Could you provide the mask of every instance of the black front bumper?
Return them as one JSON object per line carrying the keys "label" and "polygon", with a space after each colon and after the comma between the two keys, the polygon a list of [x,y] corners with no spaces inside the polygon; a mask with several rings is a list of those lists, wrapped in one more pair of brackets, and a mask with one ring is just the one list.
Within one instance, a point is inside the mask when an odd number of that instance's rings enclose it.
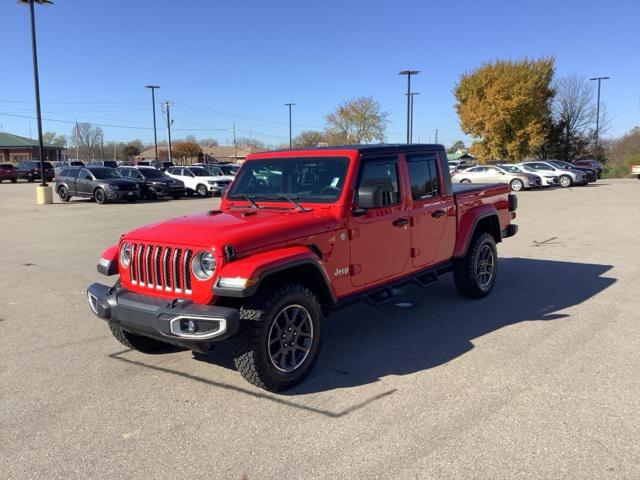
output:
{"label": "black front bumper", "polygon": [[[91,309],[95,315],[104,320],[116,322],[125,330],[131,333],[151,337],[172,344],[203,352],[209,351],[214,343],[232,336],[239,330],[239,309],[210,305],[200,305],[184,299],[170,300],[137,294],[117,285],[112,287],[95,282],[87,290],[87,295]],[[181,326],[190,320],[197,326],[206,325],[201,332],[187,333]]]}

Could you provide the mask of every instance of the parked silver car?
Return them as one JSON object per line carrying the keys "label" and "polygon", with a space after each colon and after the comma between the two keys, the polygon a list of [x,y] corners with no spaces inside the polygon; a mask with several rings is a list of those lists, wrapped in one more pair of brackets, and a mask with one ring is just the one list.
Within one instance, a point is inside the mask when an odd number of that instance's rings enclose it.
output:
{"label": "parked silver car", "polygon": [[538,175],[516,171],[518,169],[508,169],[503,166],[490,165],[469,168],[455,174],[452,178],[453,182],[462,183],[508,183],[513,191],[519,191],[523,189],[534,188],[538,188],[542,186],[542,180]]}
{"label": "parked silver car", "polygon": [[561,169],[546,161],[529,161],[527,162],[523,162],[521,165],[529,167],[535,170],[539,175],[543,175],[547,174],[552,175],[558,175],[560,186],[564,188],[574,185],[583,185],[587,184],[587,179],[585,173],[577,170]]}
{"label": "parked silver car", "polygon": [[542,171],[538,171],[529,166],[525,164],[517,164],[513,165],[510,165],[511,168],[515,168],[524,173],[528,173],[535,174],[540,176],[542,180],[542,187],[556,186],[560,185],[559,179],[559,175],[552,172]]}

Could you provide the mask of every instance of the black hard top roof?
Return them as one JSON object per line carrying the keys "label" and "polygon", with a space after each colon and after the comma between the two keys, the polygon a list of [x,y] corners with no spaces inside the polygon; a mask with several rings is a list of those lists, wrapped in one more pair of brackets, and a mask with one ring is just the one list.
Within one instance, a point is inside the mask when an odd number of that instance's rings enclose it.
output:
{"label": "black hard top roof", "polygon": [[342,145],[304,148],[284,149],[272,151],[256,152],[251,155],[259,155],[263,153],[281,152],[300,151],[312,151],[335,150],[356,150],[363,155],[368,153],[377,154],[407,152],[413,152],[429,150],[439,150],[445,148],[439,144],[353,144],[351,145]]}

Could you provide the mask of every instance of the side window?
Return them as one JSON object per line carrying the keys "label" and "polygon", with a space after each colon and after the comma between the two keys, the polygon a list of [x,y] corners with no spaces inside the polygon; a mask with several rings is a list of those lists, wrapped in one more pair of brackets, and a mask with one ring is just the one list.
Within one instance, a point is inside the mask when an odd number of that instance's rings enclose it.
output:
{"label": "side window", "polygon": [[358,184],[358,188],[381,184],[387,187],[386,191],[383,195],[383,205],[388,206],[396,204],[400,201],[397,167],[397,159],[394,155],[394,157],[365,160],[362,167]]}
{"label": "side window", "polygon": [[69,175],[69,169],[65,169],[61,171],[60,176],[61,177],[68,177]]}
{"label": "side window", "polygon": [[211,171],[214,176],[219,176],[223,175],[222,171],[218,168],[212,168]]}
{"label": "side window", "polygon": [[82,180],[92,180],[92,177],[90,173],[86,170],[81,170],[78,176],[79,179]]}
{"label": "side window", "polygon": [[435,155],[413,155],[407,157],[408,163],[408,167],[412,198],[415,200],[425,199],[439,195],[440,190],[437,166],[437,159]]}
{"label": "side window", "polygon": [[129,177],[129,173],[128,169],[118,169],[116,170],[118,174],[125,178],[127,178]]}

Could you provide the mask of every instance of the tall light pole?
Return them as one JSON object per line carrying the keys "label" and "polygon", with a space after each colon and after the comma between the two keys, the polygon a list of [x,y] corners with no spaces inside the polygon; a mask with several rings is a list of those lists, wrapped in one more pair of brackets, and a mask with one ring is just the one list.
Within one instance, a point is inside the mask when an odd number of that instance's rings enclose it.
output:
{"label": "tall light pole", "polygon": [[158,159],[158,146],[157,141],[156,120],[155,97],[155,89],[161,88],[156,85],[146,85],[145,87],[151,90],[152,96],[152,100],[153,122],[154,138],[155,152],[155,156],[156,162]]}
{"label": "tall light pole", "polygon": [[35,97],[37,121],[39,146],[41,179],[42,178],[41,186],[46,187],[47,185],[44,173],[44,148],[41,112],[39,78],[37,52],[36,33],[34,3],[37,3],[43,5],[52,4],[52,2],[48,0],[19,0],[18,3],[28,5],[30,12],[31,35],[34,81]]}
{"label": "tall light pole", "polygon": [[420,72],[416,70],[404,70],[398,73],[401,75],[407,75],[407,144],[411,143],[411,82],[411,76],[419,74]]}
{"label": "tall light pole", "polygon": [[409,136],[409,140],[408,144],[413,142],[413,134],[414,104],[414,96],[420,94],[420,92],[412,92],[408,94],[411,98],[410,103],[410,123]]}
{"label": "tall light pole", "polygon": [[168,100],[163,103],[163,110],[166,114],[167,129],[168,137],[168,161],[172,164],[172,156],[171,133],[171,126],[173,122],[170,117],[170,109],[172,105]]}
{"label": "tall light pole", "polygon": [[283,105],[288,106],[289,118],[289,148],[292,149],[292,106],[297,105],[294,103],[286,103]]}
{"label": "tall light pole", "polygon": [[601,81],[610,79],[610,77],[603,76],[599,77],[590,78],[591,81],[598,81],[597,92],[597,108],[596,121],[595,142],[595,156],[597,160],[598,151],[599,129],[599,119],[600,101]]}

